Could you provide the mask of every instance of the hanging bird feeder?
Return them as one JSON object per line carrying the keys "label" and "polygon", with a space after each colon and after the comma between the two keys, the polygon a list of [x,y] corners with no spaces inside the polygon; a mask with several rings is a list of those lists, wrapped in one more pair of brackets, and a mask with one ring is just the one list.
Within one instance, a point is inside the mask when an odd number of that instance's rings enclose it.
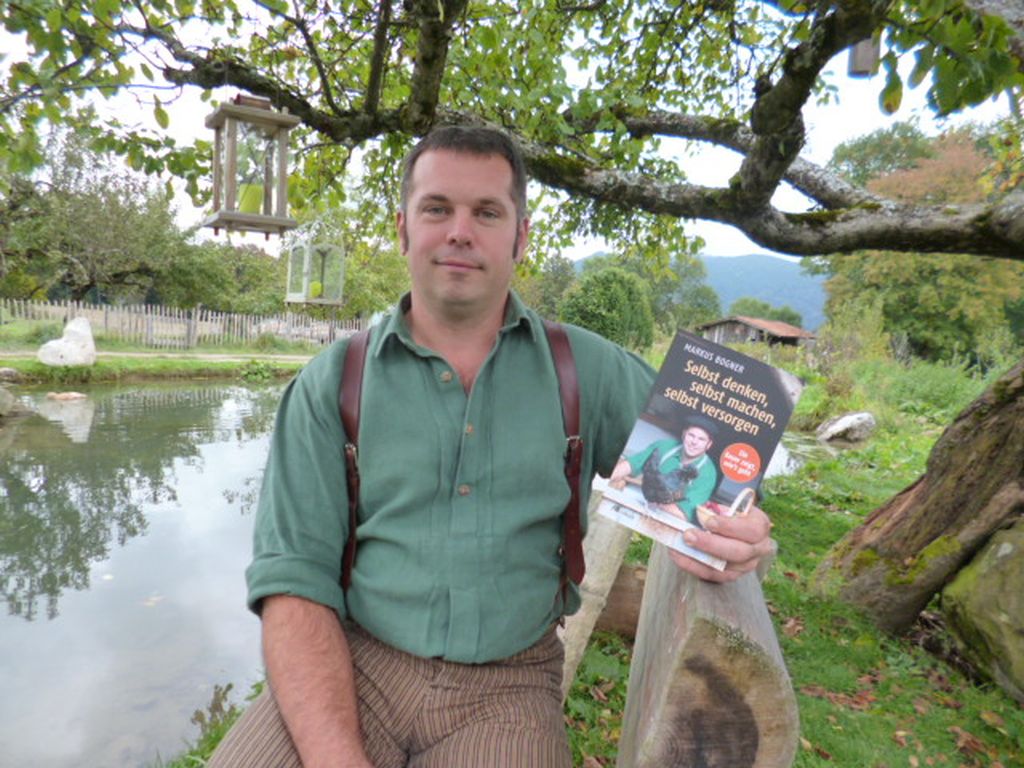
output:
{"label": "hanging bird feeder", "polygon": [[213,213],[203,221],[203,226],[213,227],[216,234],[220,229],[281,234],[297,225],[297,221],[288,216],[287,188],[288,184],[288,132],[301,121],[297,116],[274,110],[269,100],[240,95],[231,102],[219,106],[205,120],[205,125],[215,131],[213,166]]}
{"label": "hanging bird feeder", "polygon": [[881,46],[879,37],[873,37],[862,40],[850,47],[848,62],[848,75],[852,77],[869,77],[875,74],[878,70]]}
{"label": "hanging bird feeder", "polygon": [[287,287],[285,299],[286,303],[315,305],[338,306],[342,305],[344,276],[344,250],[337,243],[300,241],[292,244],[288,252],[288,270]]}

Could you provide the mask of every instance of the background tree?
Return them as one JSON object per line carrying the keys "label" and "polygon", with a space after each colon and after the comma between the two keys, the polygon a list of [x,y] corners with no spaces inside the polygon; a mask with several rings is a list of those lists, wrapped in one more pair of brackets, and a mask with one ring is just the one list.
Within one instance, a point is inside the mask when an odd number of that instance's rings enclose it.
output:
{"label": "background tree", "polygon": [[714,289],[708,284],[701,282],[687,282],[681,285],[676,295],[676,300],[671,310],[675,329],[693,329],[702,324],[711,322],[721,317],[721,309],[720,300]]}
{"label": "background tree", "polygon": [[779,307],[774,307],[766,301],[750,297],[741,297],[733,302],[726,313],[730,316],[744,316],[784,322],[799,328],[802,327],[802,318],[799,312],[786,305]]}
{"label": "background tree", "polygon": [[563,256],[555,254],[545,259],[539,269],[519,270],[515,276],[514,286],[525,301],[545,318],[558,318],[558,308],[565,294],[576,280],[576,268],[575,263]]}
{"label": "background tree", "polygon": [[[870,251],[861,253],[813,259],[810,268],[829,275],[826,285],[828,300],[826,310],[831,316],[840,307],[880,300],[886,331],[897,340],[904,340],[912,354],[929,359],[949,359],[956,355],[975,355],[980,347],[1009,328],[1012,311],[1024,294],[1024,265],[1004,260],[982,260],[961,254],[904,254]],[[878,159],[890,156],[884,149],[891,134],[878,133],[836,149],[854,174],[881,173],[867,180],[868,189],[896,199],[954,206],[986,197],[986,173],[992,161],[983,150],[984,140],[963,129],[924,141],[925,149],[911,162],[907,153],[898,156],[895,167],[883,168]]]}
{"label": "background tree", "polygon": [[[595,273],[612,266],[620,268],[637,276],[647,288],[651,298],[651,307],[656,325],[664,333],[672,333],[678,328],[716,318],[719,312],[718,294],[706,283],[707,272],[702,262],[691,252],[670,255],[666,251],[659,251],[653,243],[649,249],[631,248],[622,253],[597,255],[587,258],[583,263],[582,274]],[[695,248],[703,243],[698,239],[690,244]]]}
{"label": "background tree", "polygon": [[870,180],[891,172],[914,167],[920,159],[934,156],[933,143],[914,120],[898,122],[842,144],[835,148],[827,167],[858,186],[863,186]]}
{"label": "background tree", "polygon": [[560,307],[560,319],[586,328],[628,348],[639,350],[648,348],[653,341],[654,323],[648,291],[643,282],[635,275],[617,267],[609,267],[599,271],[585,274],[567,293]]}

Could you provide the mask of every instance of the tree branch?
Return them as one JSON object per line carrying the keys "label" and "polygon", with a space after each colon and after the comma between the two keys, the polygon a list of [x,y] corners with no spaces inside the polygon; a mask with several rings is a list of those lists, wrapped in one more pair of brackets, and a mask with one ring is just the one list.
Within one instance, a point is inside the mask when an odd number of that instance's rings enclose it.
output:
{"label": "tree branch", "polygon": [[408,104],[408,123],[414,133],[423,133],[432,125],[435,115],[454,22],[464,11],[469,0],[415,0],[413,4],[413,14],[418,20],[419,39],[416,54],[414,69],[410,85],[410,98]]}
{"label": "tree branch", "polygon": [[828,12],[819,12],[812,21],[809,39],[786,52],[782,74],[774,85],[762,78],[755,87],[755,100],[751,113],[751,128],[756,138],[745,158],[738,174],[737,190],[742,204],[754,211],[766,206],[780,181],[803,147],[805,137],[802,111],[821,72],[834,55],[869,35],[880,22],[891,0],[871,0],[867,2],[840,0]]}
{"label": "tree branch", "polygon": [[[716,118],[709,116],[694,116],[655,110],[642,115],[628,115],[621,118],[631,135],[638,138],[651,135],[673,137],[705,142],[730,149],[746,157],[751,151],[758,139],[753,132],[737,120]],[[811,162],[796,157],[781,178],[825,208],[844,208],[867,204],[884,204],[883,198],[847,182],[835,174]]]}
{"label": "tree branch", "polygon": [[590,162],[558,154],[546,146],[520,139],[531,174],[542,183],[599,201],[677,217],[715,221],[738,228],[759,245],[785,254],[808,255],[849,252],[867,249],[989,255],[1024,261],[1024,191],[1019,191],[994,204],[962,206],[916,206],[870,200],[842,210],[786,213],[767,205],[752,211],[733,188],[717,188],[688,184],[671,184],[628,172],[606,170]]}
{"label": "tree branch", "polygon": [[386,61],[388,42],[388,32],[391,16],[391,0],[380,0],[378,17],[374,32],[374,46],[370,64],[370,71],[366,89],[366,96],[363,110],[371,115],[377,112],[383,84],[383,74]]}

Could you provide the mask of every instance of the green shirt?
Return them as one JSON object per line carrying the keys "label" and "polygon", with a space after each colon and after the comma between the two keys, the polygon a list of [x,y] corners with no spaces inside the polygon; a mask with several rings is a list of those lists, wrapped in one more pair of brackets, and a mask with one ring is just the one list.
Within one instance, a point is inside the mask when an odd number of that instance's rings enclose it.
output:
{"label": "green shirt", "polygon": [[[382,641],[416,655],[473,663],[503,658],[529,647],[556,618],[579,608],[578,592],[573,588],[564,607],[559,593],[561,518],[570,494],[564,473],[565,438],[557,380],[542,321],[512,294],[495,344],[467,395],[455,371],[443,358],[413,342],[404,318],[409,298],[372,335],[367,354],[358,445],[361,479],[357,559],[347,595],[340,588],[340,563],[348,529],[342,429],[336,400],[347,341],[338,342],[313,359],[287,388],[279,409],[255,523],[254,558],[247,572],[250,607],[257,611],[260,598],[275,594],[298,595],[334,608],[342,618],[349,616]],[[582,474],[584,504],[594,472],[610,474],[653,382],[653,372],[642,360],[588,331],[566,325],[579,376],[584,447]]]}
{"label": "green shirt", "polygon": [[[698,474],[687,486],[685,496],[675,504],[690,522],[696,523],[695,511],[697,506],[706,503],[711,497],[717,484],[717,473],[714,467],[714,463],[705,453],[691,463],[697,470]],[[661,459],[658,470],[667,475],[684,465],[684,457],[681,441],[668,438],[652,443],[645,449],[629,457],[630,474],[634,475],[642,471],[644,464],[657,447],[660,452]]]}

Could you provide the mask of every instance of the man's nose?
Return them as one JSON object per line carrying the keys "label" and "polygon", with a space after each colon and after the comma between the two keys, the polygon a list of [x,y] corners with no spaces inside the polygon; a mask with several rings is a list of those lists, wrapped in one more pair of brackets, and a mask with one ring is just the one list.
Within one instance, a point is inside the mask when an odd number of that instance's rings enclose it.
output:
{"label": "man's nose", "polygon": [[449,244],[458,245],[468,245],[472,239],[472,212],[468,210],[460,208],[456,208],[451,217],[448,238]]}

